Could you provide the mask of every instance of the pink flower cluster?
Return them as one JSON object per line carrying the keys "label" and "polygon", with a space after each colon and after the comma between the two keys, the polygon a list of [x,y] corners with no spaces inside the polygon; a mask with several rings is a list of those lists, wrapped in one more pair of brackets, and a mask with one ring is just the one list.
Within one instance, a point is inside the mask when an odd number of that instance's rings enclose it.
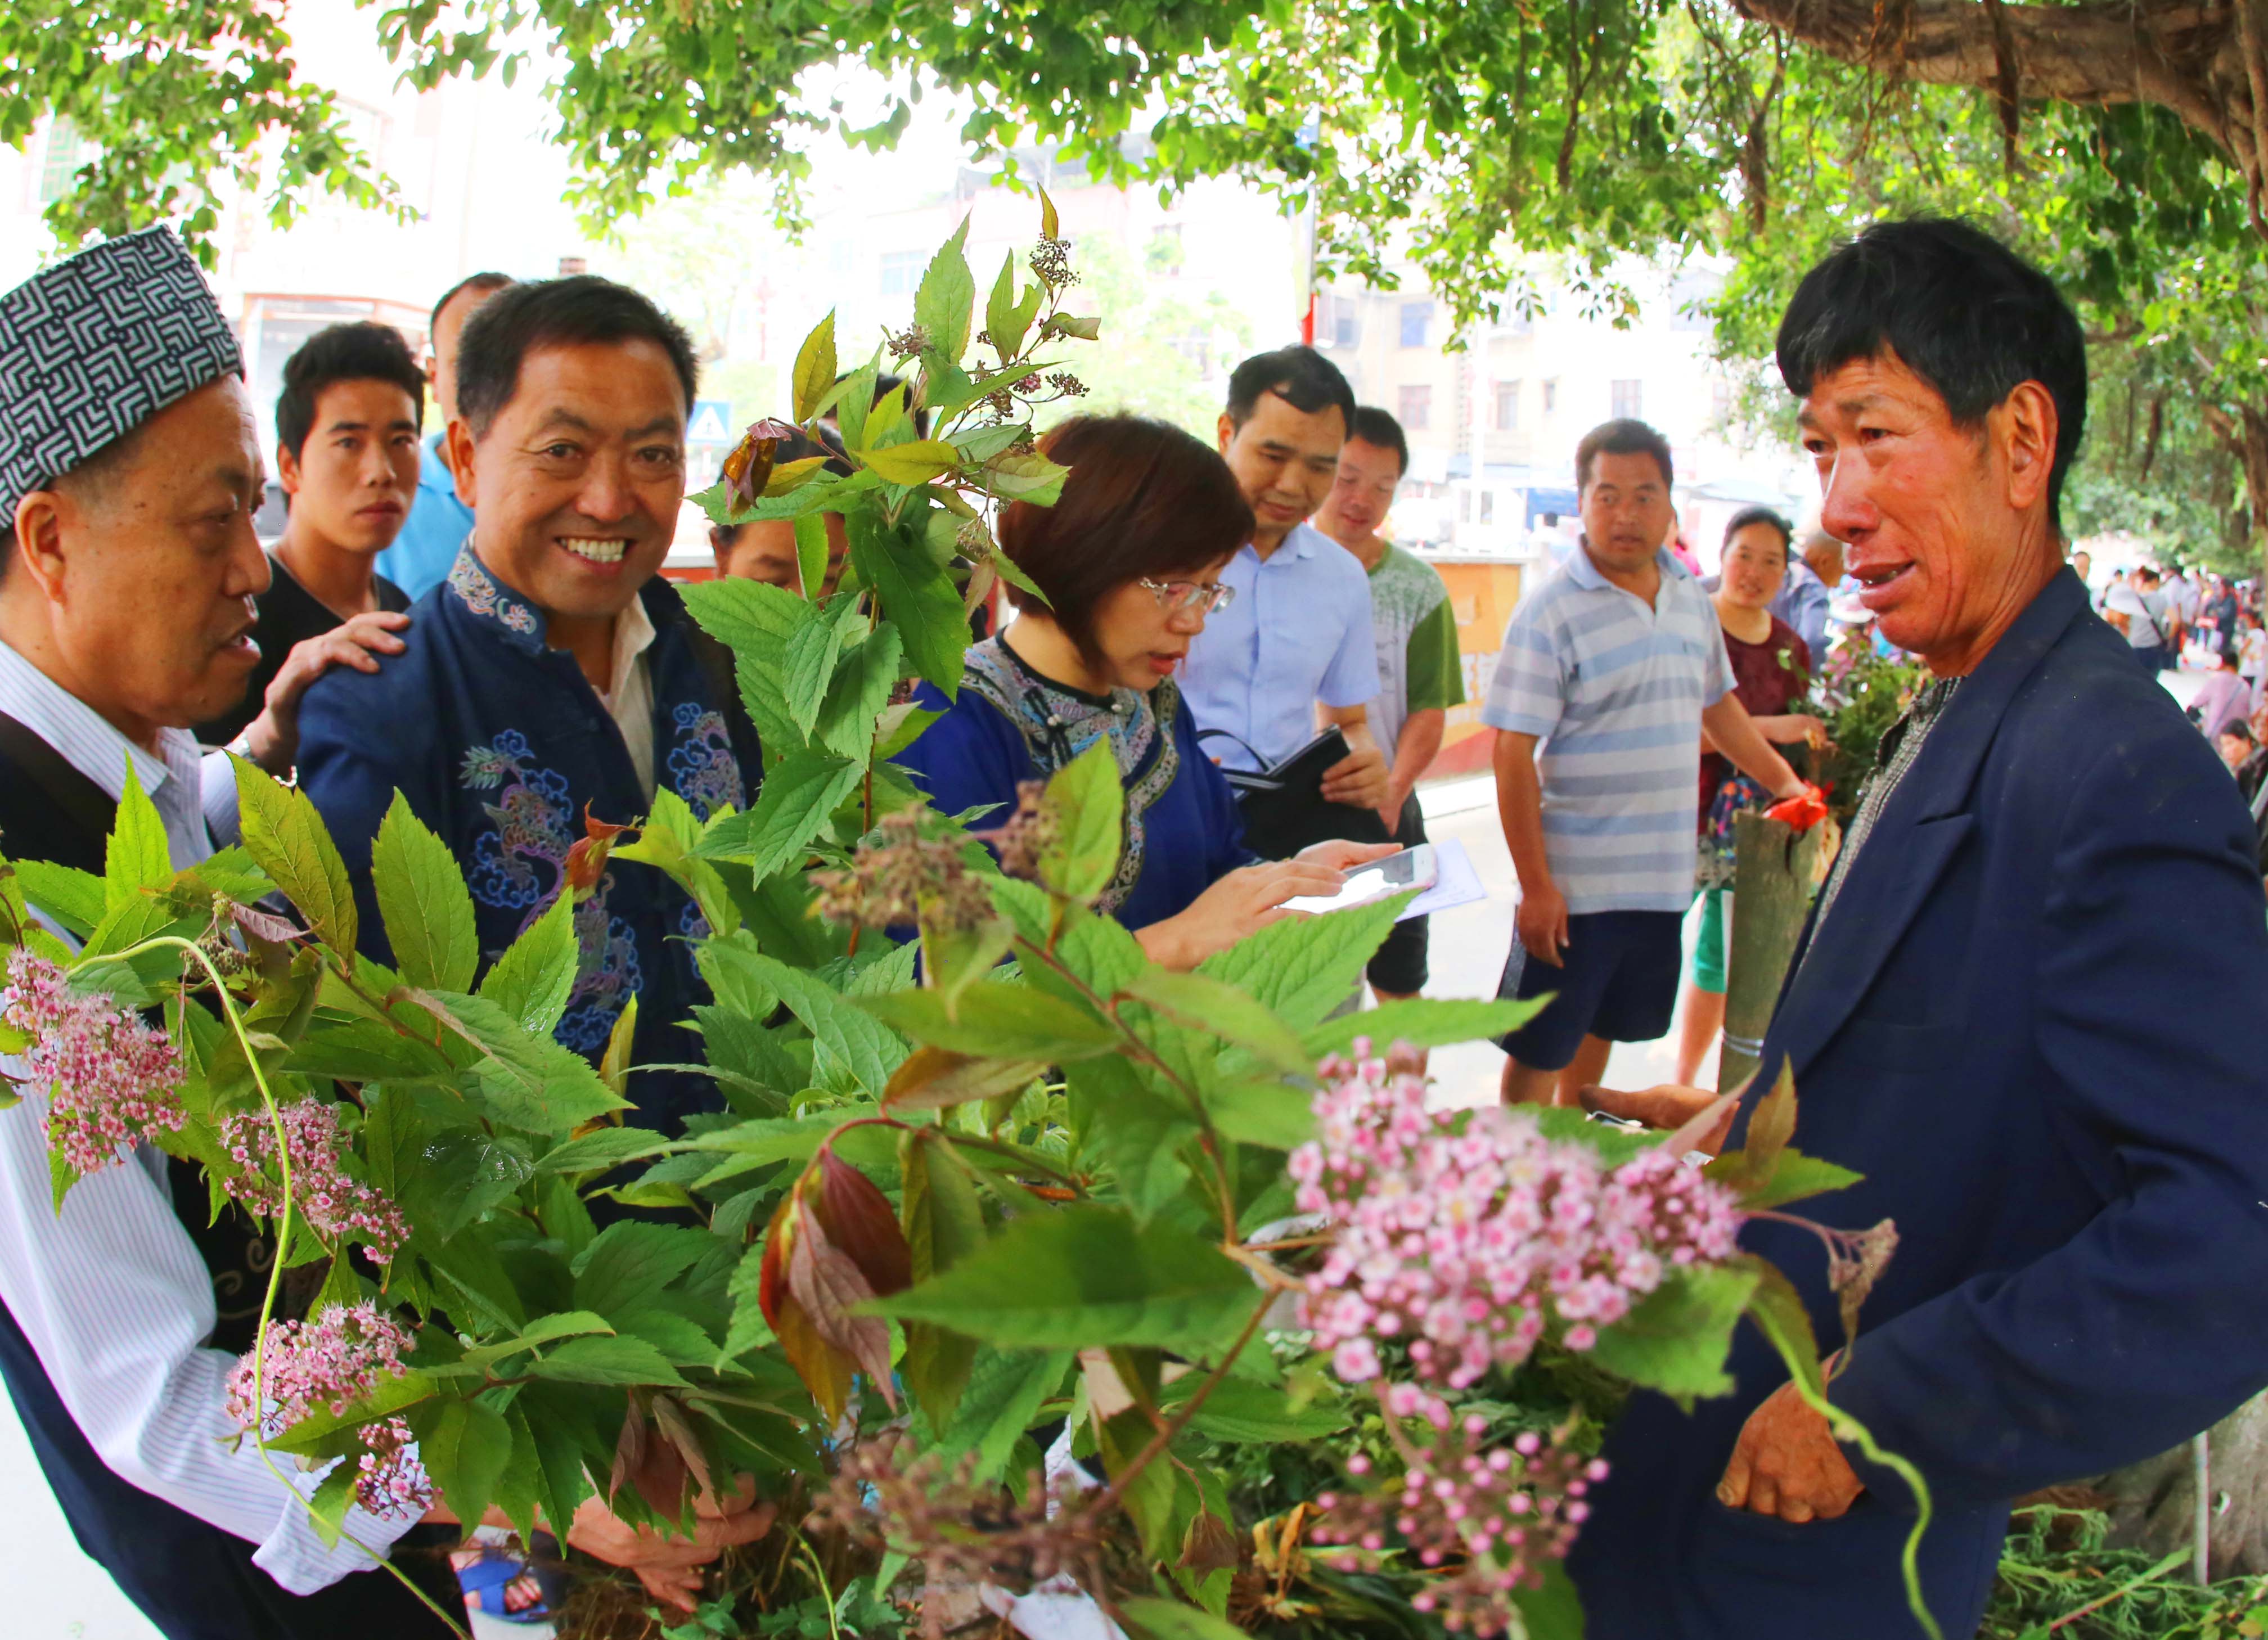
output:
{"label": "pink flower cluster", "polygon": [[371,1258],[387,1263],[409,1232],[400,1211],[381,1192],[346,1173],[342,1162],[348,1141],[340,1129],[336,1105],[313,1097],[281,1107],[274,1122],[264,1110],[237,1113],[225,1120],[221,1136],[224,1146],[243,1173],[225,1181],[231,1194],[251,1212],[273,1218],[283,1211],[282,1171],[276,1163],[276,1125],[281,1124],[297,1209],[319,1232],[332,1238],[357,1233],[367,1242]]}
{"label": "pink flower cluster", "polygon": [[[1420,1566],[1445,1573],[1412,1600],[1418,1611],[1439,1614],[1448,1631],[1491,1636],[1511,1627],[1513,1591],[1540,1585],[1543,1563],[1565,1557],[1589,1511],[1584,1497],[1590,1484],[1606,1477],[1607,1467],[1528,1430],[1506,1445],[1491,1445],[1486,1420],[1476,1415],[1457,1421],[1441,1401],[1402,1384],[1386,1393],[1390,1408],[1424,1417],[1432,1438],[1411,1451],[1397,1490],[1352,1497],[1326,1493],[1316,1500],[1327,1512],[1314,1536],[1320,1544],[1346,1546],[1335,1558],[1351,1566],[1365,1553],[1383,1551],[1390,1531],[1414,1550]],[[1357,1478],[1369,1473],[1368,1459],[1357,1452],[1346,1466]]]}
{"label": "pink flower cluster", "polygon": [[[230,1373],[226,1410],[239,1427],[250,1430],[257,1420],[263,1436],[273,1438],[319,1409],[341,1416],[405,1369],[401,1357],[413,1343],[409,1332],[366,1301],[351,1306],[332,1305],[309,1322],[269,1322],[259,1359],[261,1384],[255,1393],[255,1353],[247,1353]],[[414,1452],[409,1425],[397,1416],[364,1427],[357,1493],[362,1505],[376,1513],[421,1512],[432,1500],[432,1488]]]}
{"label": "pink flower cluster", "polygon": [[1554,1318],[1564,1324],[1564,1342],[1579,1351],[1660,1285],[1670,1267],[1730,1256],[1742,1217],[1734,1195],[1658,1149],[1609,1170],[1588,1146],[1547,1140],[1531,1117],[1506,1110],[1431,1114],[1421,1078],[1369,1057],[1352,1063],[1333,1056],[1314,1103],[1320,1136],[1290,1158],[1300,1210],[1336,1217],[1337,1235],[1302,1299],[1302,1318],[1345,1381],[1365,1382],[1381,1376],[1376,1339],[1403,1337],[1420,1379],[1458,1389],[1525,1360]]}
{"label": "pink flower cluster", "polygon": [[179,1129],[185,1117],[179,1095],[184,1067],[172,1042],[131,1011],[115,1007],[108,996],[73,991],[65,969],[21,946],[10,952],[6,988],[0,991],[0,1019],[34,1039],[25,1056],[29,1083],[44,1085],[48,1092],[48,1133],[50,1144],[78,1174],[91,1174],[119,1159],[122,1150],[158,1129]]}

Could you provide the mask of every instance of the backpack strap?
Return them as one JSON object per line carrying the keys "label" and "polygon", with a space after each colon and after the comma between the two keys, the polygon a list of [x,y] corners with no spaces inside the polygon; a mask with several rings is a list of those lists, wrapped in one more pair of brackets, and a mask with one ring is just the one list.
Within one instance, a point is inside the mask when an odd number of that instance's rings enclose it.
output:
{"label": "backpack strap", "polygon": [[116,800],[27,726],[5,713],[0,713],[0,759],[14,769],[21,779],[0,781],[0,850],[18,858],[40,859],[99,874],[105,870],[106,841],[115,822]]}

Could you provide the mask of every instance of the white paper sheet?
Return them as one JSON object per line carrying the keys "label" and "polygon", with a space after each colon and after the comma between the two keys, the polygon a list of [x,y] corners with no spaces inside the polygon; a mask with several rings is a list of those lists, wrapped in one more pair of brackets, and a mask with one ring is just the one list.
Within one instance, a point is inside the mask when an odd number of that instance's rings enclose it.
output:
{"label": "white paper sheet", "polygon": [[1397,921],[1473,903],[1488,898],[1462,842],[1451,839],[1433,843],[1437,875],[1434,886],[1418,895],[1402,913]]}

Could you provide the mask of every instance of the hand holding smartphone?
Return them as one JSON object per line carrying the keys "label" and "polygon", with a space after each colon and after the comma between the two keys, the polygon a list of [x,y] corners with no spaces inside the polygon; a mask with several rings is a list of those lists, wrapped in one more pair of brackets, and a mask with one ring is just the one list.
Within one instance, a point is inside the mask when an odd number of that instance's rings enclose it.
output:
{"label": "hand holding smartphone", "polygon": [[1438,867],[1432,844],[1423,844],[1395,853],[1350,871],[1343,886],[1335,895],[1299,896],[1284,902],[1284,908],[1296,912],[1318,913],[1351,908],[1414,888],[1422,890],[1432,887],[1438,879]]}

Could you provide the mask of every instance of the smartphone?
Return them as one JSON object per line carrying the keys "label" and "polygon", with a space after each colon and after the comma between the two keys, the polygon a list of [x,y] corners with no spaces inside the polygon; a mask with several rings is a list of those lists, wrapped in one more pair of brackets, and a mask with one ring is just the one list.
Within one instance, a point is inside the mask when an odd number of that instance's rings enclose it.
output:
{"label": "smartphone", "polygon": [[1439,875],[1432,846],[1422,844],[1354,869],[1336,894],[1299,897],[1285,901],[1285,909],[1314,913],[1350,908],[1414,888],[1422,890],[1433,886]]}

